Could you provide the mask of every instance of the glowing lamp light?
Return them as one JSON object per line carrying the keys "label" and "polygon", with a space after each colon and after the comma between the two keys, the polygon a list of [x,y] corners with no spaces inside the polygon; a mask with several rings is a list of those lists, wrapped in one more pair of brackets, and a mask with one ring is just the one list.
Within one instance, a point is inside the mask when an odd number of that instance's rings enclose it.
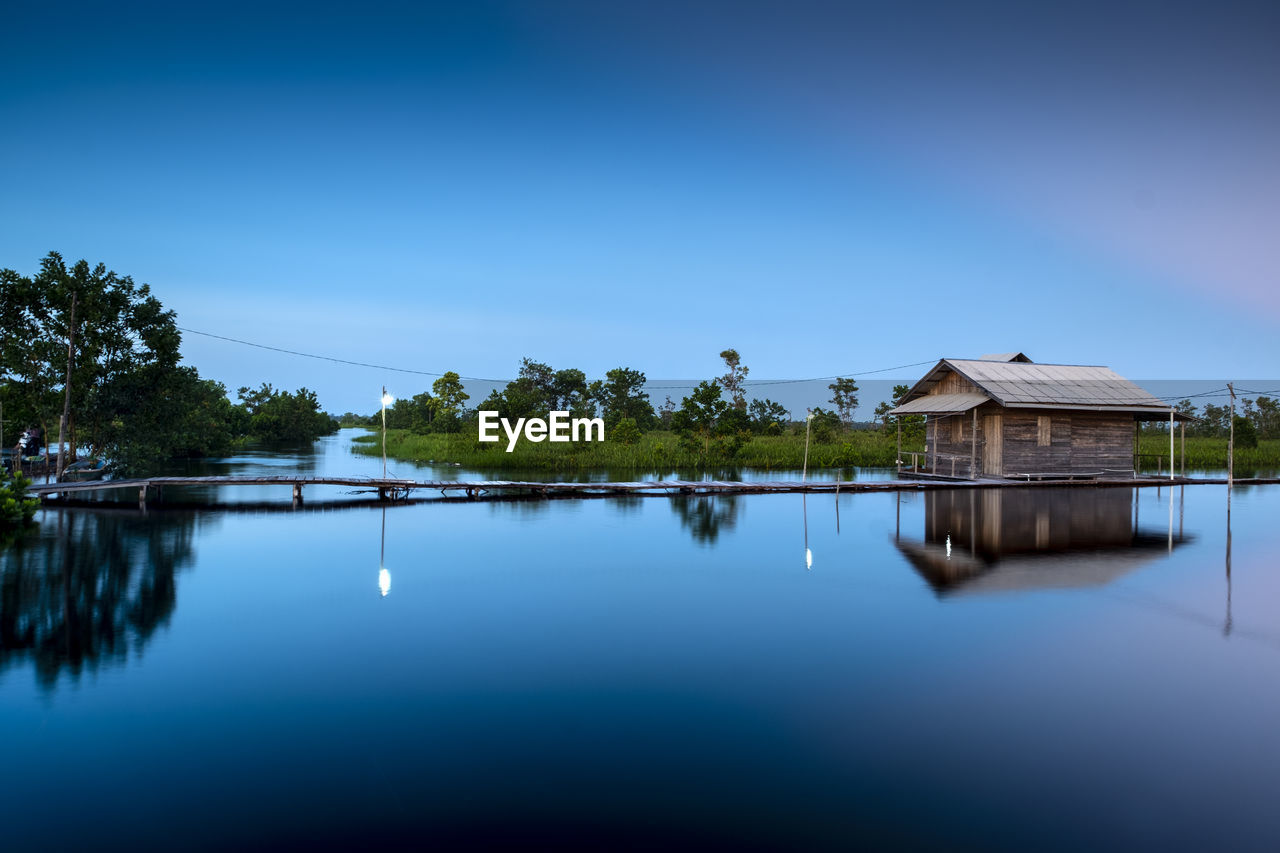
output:
{"label": "glowing lamp light", "polygon": [[381,568],[378,577],[378,585],[380,590],[381,596],[385,597],[388,595],[391,585],[391,579],[389,571],[385,568]]}
{"label": "glowing lamp light", "polygon": [[391,406],[395,403],[395,397],[388,393],[384,393],[381,398],[381,402],[382,406],[386,407]]}
{"label": "glowing lamp light", "polygon": [[811,549],[807,548],[805,550],[805,556],[806,566],[807,570],[811,570],[813,561]]}

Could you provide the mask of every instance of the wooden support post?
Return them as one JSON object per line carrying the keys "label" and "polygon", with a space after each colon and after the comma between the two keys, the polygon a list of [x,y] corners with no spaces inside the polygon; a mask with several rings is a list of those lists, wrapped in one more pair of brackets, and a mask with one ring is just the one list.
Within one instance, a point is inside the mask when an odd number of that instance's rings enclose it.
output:
{"label": "wooden support post", "polygon": [[975,407],[972,411],[971,447],[970,470],[970,479],[976,479],[976,446],[978,419],[977,408]]}
{"label": "wooden support post", "polygon": [[294,483],[292,490],[292,496],[294,503],[300,503],[302,500],[302,483]]}
{"label": "wooden support post", "polygon": [[1181,474],[1185,479],[1186,473],[1186,463],[1185,459],[1186,455],[1185,450],[1185,440],[1186,424],[1184,420],[1180,426],[1181,438],[1180,436],[1181,450]]}
{"label": "wooden support post", "polygon": [[[927,428],[932,426],[933,440],[933,454],[931,466],[931,473],[936,476],[937,472],[937,452],[938,433],[937,424],[932,416],[927,416],[928,423]],[[926,434],[926,443],[927,441],[926,453],[928,450],[928,431]]]}
{"label": "wooden support post", "polygon": [[1175,410],[1171,408],[1170,412],[1169,431],[1170,463],[1170,478],[1172,481],[1175,477],[1175,470],[1174,455],[1175,451],[1174,444],[1175,420]]}
{"label": "wooden support post", "polygon": [[900,470],[902,462],[902,432],[901,417],[899,414],[895,419],[897,431],[897,447],[895,461],[896,467]]}
{"label": "wooden support post", "polygon": [[140,507],[145,509],[148,488],[145,483],[140,486],[138,498]]}

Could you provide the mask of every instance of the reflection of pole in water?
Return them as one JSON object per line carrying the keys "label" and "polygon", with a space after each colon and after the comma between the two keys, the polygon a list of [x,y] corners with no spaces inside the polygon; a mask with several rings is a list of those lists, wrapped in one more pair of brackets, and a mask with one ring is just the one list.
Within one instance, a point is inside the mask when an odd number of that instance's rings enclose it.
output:
{"label": "reflection of pole in water", "polygon": [[1227,527],[1226,540],[1225,569],[1227,589],[1226,608],[1226,615],[1223,630],[1224,637],[1229,636],[1232,629],[1231,602],[1231,552],[1232,544],[1231,521],[1231,488],[1229,485],[1227,496]]}
{"label": "reflection of pole in water", "polygon": [[387,596],[389,592],[391,583],[389,571],[385,567],[385,532],[386,506],[382,507],[380,555],[378,582],[380,592],[383,597]]}
{"label": "reflection of pole in water", "polygon": [[839,483],[837,478],[835,498],[836,531],[838,536],[840,532],[839,505]]}
{"label": "reflection of pole in water", "polygon": [[807,496],[802,492],[802,502],[805,552],[805,561],[807,570],[811,570],[812,566],[812,554],[808,546],[807,525]]}
{"label": "reflection of pole in water", "polygon": [[1168,501],[1169,505],[1168,538],[1168,551],[1171,555],[1173,548],[1173,506],[1174,502],[1173,498],[1172,489],[1170,491],[1170,496]]}

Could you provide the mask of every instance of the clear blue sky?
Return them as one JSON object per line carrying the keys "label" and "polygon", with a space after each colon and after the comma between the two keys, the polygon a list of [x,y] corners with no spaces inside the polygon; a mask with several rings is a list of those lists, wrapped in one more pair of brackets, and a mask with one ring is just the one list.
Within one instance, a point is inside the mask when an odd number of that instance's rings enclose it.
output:
{"label": "clear blue sky", "polygon": [[[713,376],[721,348],[737,347],[757,379],[819,376],[992,351],[1024,350],[1040,361],[1104,363],[1133,378],[1280,376],[1280,6],[1272,4],[1025,4],[605,3],[307,4],[22,2],[0,11],[0,265],[31,273],[48,250],[98,262],[150,284],[184,327],[300,350],[423,370],[510,378],[522,356],[596,374],[626,364],[657,378]],[[316,389],[327,409],[373,409],[382,383],[403,396],[426,389],[430,378],[329,365],[186,335],[186,360],[230,387],[261,382]]]}

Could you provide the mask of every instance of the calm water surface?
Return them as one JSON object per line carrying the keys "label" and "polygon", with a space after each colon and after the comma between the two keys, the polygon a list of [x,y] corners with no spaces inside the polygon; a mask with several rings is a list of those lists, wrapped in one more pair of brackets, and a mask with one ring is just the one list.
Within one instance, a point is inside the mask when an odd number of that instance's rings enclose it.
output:
{"label": "calm water surface", "polygon": [[[416,504],[383,509],[344,488],[312,489],[296,511],[285,487],[223,490],[238,505],[222,510],[137,509],[123,502],[41,512],[37,531],[0,554],[0,825],[6,850],[267,846],[670,847],[678,843],[765,849],[843,849],[857,844],[1000,849],[1105,847],[1274,849],[1280,836],[1280,578],[1273,553],[1280,486],[1235,491],[1229,540],[1225,487],[1084,489],[914,495],[797,496]],[[345,435],[300,454],[250,454],[221,463],[220,470],[372,471],[381,461],[348,456]],[[394,464],[403,477],[437,473]]]}

